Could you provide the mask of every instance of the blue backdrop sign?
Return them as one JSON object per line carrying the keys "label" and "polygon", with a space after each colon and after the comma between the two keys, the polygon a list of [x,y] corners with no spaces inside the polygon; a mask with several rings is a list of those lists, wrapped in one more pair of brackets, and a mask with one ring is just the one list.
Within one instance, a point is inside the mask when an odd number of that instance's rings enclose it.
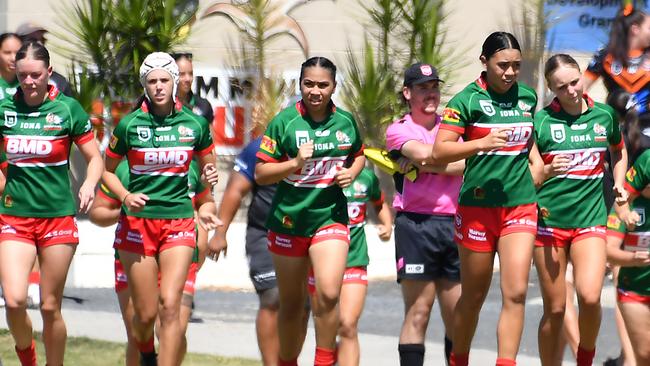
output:
{"label": "blue backdrop sign", "polygon": [[[552,51],[595,51],[607,42],[611,24],[617,12],[622,6],[622,0],[545,0],[545,11],[549,19],[549,28],[547,34],[547,48]],[[644,9],[648,8],[648,0],[636,1],[636,6]]]}

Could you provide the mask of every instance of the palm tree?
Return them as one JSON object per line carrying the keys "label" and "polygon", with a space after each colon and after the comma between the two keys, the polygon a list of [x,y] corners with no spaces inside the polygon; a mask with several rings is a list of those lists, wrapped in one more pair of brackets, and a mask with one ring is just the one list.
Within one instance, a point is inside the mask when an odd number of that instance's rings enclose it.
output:
{"label": "palm tree", "polygon": [[213,16],[223,16],[230,20],[239,30],[242,42],[240,48],[231,46],[231,54],[235,55],[234,68],[254,73],[253,91],[250,103],[252,110],[251,117],[253,126],[257,130],[262,130],[271,118],[280,111],[283,101],[292,92],[278,73],[270,65],[266,52],[268,44],[278,37],[288,36],[294,39],[306,57],[309,53],[309,44],[302,28],[289,14],[295,8],[308,2],[310,0],[260,0],[234,1],[228,2],[218,2],[208,7],[202,14],[202,18]]}
{"label": "palm tree", "polygon": [[93,72],[95,81],[101,84],[102,96],[111,100],[131,100],[141,93],[141,88],[138,82],[138,69],[146,54],[156,51],[170,51],[187,40],[190,26],[195,19],[199,0],[77,0],[76,2],[62,5],[57,9],[61,20],[61,26],[70,33],[58,35],[65,44],[60,47],[63,54],[75,62],[87,64]]}

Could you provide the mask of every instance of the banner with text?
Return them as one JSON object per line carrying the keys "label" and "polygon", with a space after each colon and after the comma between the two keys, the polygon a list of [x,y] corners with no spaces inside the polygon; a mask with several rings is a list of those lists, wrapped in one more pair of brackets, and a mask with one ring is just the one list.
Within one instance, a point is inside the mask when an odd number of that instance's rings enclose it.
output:
{"label": "banner with text", "polygon": [[[622,0],[545,0],[545,12],[548,16],[549,26],[547,34],[546,45],[550,51],[579,51],[594,52],[606,44],[608,39],[611,24],[617,12],[622,6]],[[637,7],[647,10],[648,6],[648,0],[635,1]]]}

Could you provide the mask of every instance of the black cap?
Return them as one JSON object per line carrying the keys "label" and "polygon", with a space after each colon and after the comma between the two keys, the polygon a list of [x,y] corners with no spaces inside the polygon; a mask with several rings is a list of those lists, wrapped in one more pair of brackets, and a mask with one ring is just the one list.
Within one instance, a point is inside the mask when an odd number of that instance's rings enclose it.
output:
{"label": "black cap", "polygon": [[417,63],[412,65],[405,71],[404,80],[404,86],[410,86],[427,82],[435,80],[436,81],[442,82],[438,75],[436,68],[428,64],[422,63]]}

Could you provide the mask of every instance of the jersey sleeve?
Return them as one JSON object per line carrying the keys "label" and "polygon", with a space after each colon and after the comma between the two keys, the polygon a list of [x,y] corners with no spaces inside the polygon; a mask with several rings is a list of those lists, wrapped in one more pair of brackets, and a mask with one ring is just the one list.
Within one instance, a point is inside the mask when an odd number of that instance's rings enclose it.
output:
{"label": "jersey sleeve", "polygon": [[372,170],[368,169],[368,174],[370,182],[369,187],[369,199],[375,206],[379,206],[383,204],[384,200],[384,196],[379,184],[379,179]]}
{"label": "jersey sleeve", "polygon": [[72,99],[69,105],[70,107],[71,129],[70,134],[76,144],[81,145],[94,139],[94,135],[92,129],[92,125],[88,115],[83,109],[82,107],[76,100]]}
{"label": "jersey sleeve", "polygon": [[604,71],[603,63],[606,53],[606,48],[602,48],[596,52],[585,70],[584,75],[588,78],[592,80],[596,80],[602,75]]}
{"label": "jersey sleeve", "polygon": [[611,118],[611,127],[610,125],[607,137],[609,145],[618,150],[624,149],[624,140],[620,128],[618,121],[617,115],[613,108],[608,105],[604,105],[605,110]]}
{"label": "jersey sleeve", "polygon": [[354,131],[354,135],[355,135],[354,139],[352,143],[351,155],[356,158],[357,157],[363,155],[364,147],[360,132],[359,133],[358,125],[356,121],[352,116],[353,115],[349,115]]}
{"label": "jersey sleeve", "polygon": [[616,214],[613,209],[608,216],[607,221],[607,234],[613,236],[620,237],[624,237],[626,232],[626,228],[625,226]]}
{"label": "jersey sleeve", "polygon": [[386,131],[386,149],[389,151],[401,151],[401,149],[405,143],[412,140],[416,140],[422,142],[421,138],[415,134],[413,130],[409,128],[407,124],[403,122],[398,120],[389,125]]}
{"label": "jersey sleeve", "polygon": [[471,114],[464,98],[460,95],[455,95],[449,102],[443,112],[443,116],[442,123],[440,127],[442,129],[450,130],[463,135],[466,127],[471,118]]}
{"label": "jersey sleeve", "polygon": [[113,131],[108,148],[106,150],[106,156],[116,159],[120,159],[127,154],[129,148],[127,139],[128,135],[127,127],[128,123],[124,119],[116,125]]}
{"label": "jersey sleeve", "polygon": [[194,148],[199,156],[203,156],[208,154],[212,152],[213,148],[213,143],[210,129],[210,125],[206,119],[202,117],[199,116],[195,117],[199,120],[200,130],[200,135],[196,144]]}
{"label": "jersey sleeve", "polygon": [[284,120],[278,115],[270,122],[262,138],[259,149],[256,154],[257,158],[265,162],[279,162],[285,154],[282,147],[281,142],[285,129]]}
{"label": "jersey sleeve", "polygon": [[[128,187],[129,183],[129,166],[127,160],[122,160],[115,170],[115,174],[118,178],[124,187]],[[109,189],[106,185],[102,183],[99,190],[98,194],[111,203],[115,205],[121,205],[121,203],[117,196],[111,191]]]}
{"label": "jersey sleeve", "polygon": [[191,161],[190,166],[189,182],[191,190],[194,205],[197,199],[209,193],[210,193],[210,188],[204,184],[201,178],[200,167],[198,163],[194,160]]}
{"label": "jersey sleeve", "polygon": [[626,173],[625,189],[640,196],[641,191],[646,187],[650,181],[649,177],[650,175],[650,154],[650,150],[647,150],[639,156],[631,168]]}
{"label": "jersey sleeve", "polygon": [[249,143],[236,158],[234,163],[233,170],[241,174],[248,179],[252,183],[256,182],[254,179],[255,175],[255,167],[257,160],[256,154],[259,149],[261,139],[258,138]]}

